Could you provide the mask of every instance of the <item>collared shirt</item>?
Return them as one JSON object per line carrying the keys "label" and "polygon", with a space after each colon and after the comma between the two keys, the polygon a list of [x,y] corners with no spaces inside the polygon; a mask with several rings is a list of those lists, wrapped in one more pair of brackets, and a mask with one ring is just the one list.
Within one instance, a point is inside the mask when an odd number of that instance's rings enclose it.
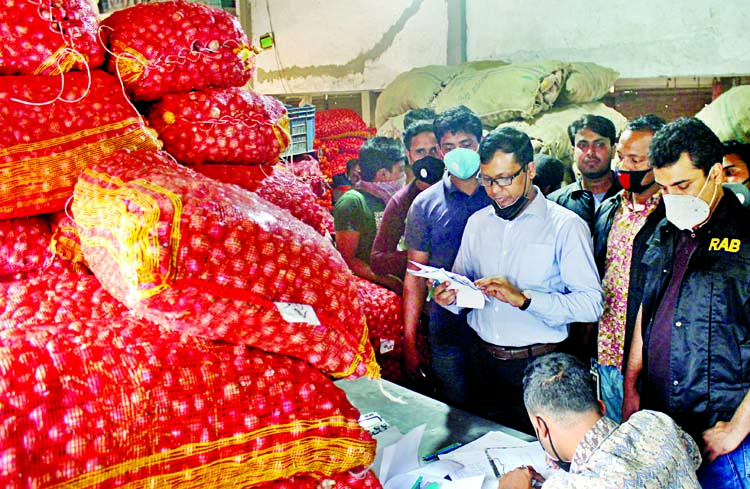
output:
{"label": "collared shirt", "polygon": [[[421,192],[414,200],[409,210],[406,221],[404,240],[405,248],[430,253],[428,265],[448,270],[452,268],[468,218],[478,210],[490,204],[491,201],[483,187],[478,187],[473,194],[468,195],[453,185],[449,175],[446,171],[442,181]],[[457,341],[468,341],[467,336],[460,326],[465,324],[465,319],[448,312],[432,301],[430,311],[430,342],[453,343]]]}
{"label": "collared shirt", "polygon": [[359,240],[355,255],[355,257],[369,264],[372,246],[382,214],[385,208],[385,203],[379,198],[363,190],[350,189],[337,202],[333,209],[334,225],[336,231],[355,231],[359,233]]}
{"label": "collared shirt", "polygon": [[[530,290],[532,299],[530,306],[524,311],[491,297],[482,309],[472,309],[469,315],[469,324],[484,341],[495,345],[516,347],[540,343],[557,343],[567,338],[569,322],[596,322],[602,311],[602,289],[593,256],[592,239],[588,225],[572,212],[544,198],[536,186],[537,195],[513,221],[500,219],[491,205],[475,213],[468,221],[453,270],[473,280],[487,277],[504,276],[520,290]],[[449,310],[457,311],[456,306],[450,306]]]}
{"label": "collared shirt", "polygon": [[602,489],[617,488],[680,489],[700,488],[695,472],[701,463],[701,455],[693,439],[678,427],[670,417],[662,413],[651,411],[641,411],[636,413],[626,422],[620,425],[605,417],[598,421],[584,436],[574,454],[570,472],[556,471],[543,485],[543,489]]}
{"label": "collared shirt", "polygon": [[383,214],[381,223],[374,240],[370,260],[370,264],[373,271],[378,274],[390,274],[403,278],[405,273],[407,258],[406,251],[399,248],[399,243],[404,234],[405,222],[409,208],[416,197],[421,191],[414,181],[393,195],[386,206]]}
{"label": "collared shirt", "polygon": [[657,191],[642,207],[636,209],[627,192],[623,193],[621,204],[616,211],[607,241],[606,266],[602,284],[604,295],[604,309],[599,322],[598,347],[598,360],[600,364],[622,369],[628,294],[632,256],[633,241],[645,223],[650,213],[656,209],[661,199],[661,191]]}

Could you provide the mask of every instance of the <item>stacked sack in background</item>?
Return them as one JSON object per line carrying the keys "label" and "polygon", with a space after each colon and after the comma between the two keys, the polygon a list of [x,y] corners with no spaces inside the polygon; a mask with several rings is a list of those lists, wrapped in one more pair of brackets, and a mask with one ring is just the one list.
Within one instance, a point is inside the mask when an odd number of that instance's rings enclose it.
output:
{"label": "stacked sack in background", "polygon": [[[182,1],[143,5],[113,14],[101,25],[108,44],[107,73],[94,68],[103,61],[104,48],[93,42],[100,22],[87,1],[68,0],[50,5],[20,1],[0,12],[3,25],[21,26],[53,39],[25,52],[20,37],[0,58],[0,268],[0,349],[5,360],[0,366],[0,486],[9,487],[150,485],[200,487],[305,487],[334,482],[338,488],[380,488],[378,481],[365,469],[372,461],[376,444],[357,422],[359,414],[330,377],[378,376],[378,370],[352,276],[319,225],[314,229],[252,192],[202,176],[174,160],[198,168],[216,164],[233,167],[272,168],[286,144],[283,104],[240,88],[252,75],[252,49],[233,18],[221,10]],[[272,196],[297,182],[277,167],[252,182]],[[162,144],[133,106],[131,99],[175,155],[157,151]]]}
{"label": "stacked sack in background", "polygon": [[375,128],[369,128],[359,115],[351,109],[337,108],[317,112],[315,118],[316,135],[315,146],[319,154],[321,169],[330,184],[334,175],[346,172],[346,165],[349,160],[358,158],[359,151],[365,140],[375,135]]}
{"label": "stacked sack in background", "polygon": [[482,61],[453,66],[430,66],[414,69],[401,74],[388,85],[377,100],[378,134],[398,138],[403,132],[403,117],[410,109],[430,107],[438,113],[458,105],[466,105],[479,116],[488,131],[500,126],[511,125],[529,134],[537,152],[555,156],[571,167],[574,155],[567,132],[568,125],[585,113],[593,113],[607,117],[614,123],[619,134],[627,122],[626,118],[615,110],[597,101],[607,94],[619,75],[616,71],[593,63],[550,61],[507,63],[496,61]]}
{"label": "stacked sack in background", "polygon": [[733,87],[719,96],[697,113],[696,117],[700,119],[711,128],[721,141],[736,140],[742,143],[750,143],[750,85],[741,85]]}

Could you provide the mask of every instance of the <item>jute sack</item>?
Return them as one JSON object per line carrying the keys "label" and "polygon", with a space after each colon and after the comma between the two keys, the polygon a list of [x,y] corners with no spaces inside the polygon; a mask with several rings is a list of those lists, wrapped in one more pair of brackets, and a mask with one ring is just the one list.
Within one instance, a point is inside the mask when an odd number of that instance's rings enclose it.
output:
{"label": "jute sack", "polygon": [[556,105],[565,105],[579,103],[585,103],[597,100],[607,94],[610,88],[619,77],[619,73],[615,70],[590,62],[572,62],[570,73],[556,102]]}
{"label": "jute sack", "polygon": [[557,98],[568,73],[569,66],[559,61],[515,63],[497,68],[478,71],[469,71],[454,78],[448,84],[433,101],[433,106],[437,114],[458,105],[465,105],[474,111],[480,118],[485,126],[494,127],[503,122],[515,119],[529,119],[550,108]]}
{"label": "jute sack", "polygon": [[377,128],[390,118],[406,112],[412,109],[427,107],[447,82],[465,69],[460,66],[430,65],[416,68],[400,74],[386,87],[377,99],[375,113],[375,121]]}
{"label": "jute sack", "polygon": [[721,95],[697,113],[696,117],[706,123],[722,141],[735,140],[746,143],[750,143],[750,85],[743,85],[734,87]]}
{"label": "jute sack", "polygon": [[377,136],[381,136],[395,138],[400,140],[403,139],[404,128],[403,126],[406,113],[390,118],[381,125],[378,126]]}
{"label": "jute sack", "polygon": [[548,154],[556,157],[568,165],[573,164],[573,155],[572,146],[567,130],[570,124],[585,114],[593,114],[602,116],[611,120],[615,125],[618,135],[627,123],[627,119],[617,111],[599,102],[592,102],[584,104],[565,106],[553,109],[529,121],[512,121],[501,124],[497,127],[513,127],[527,133],[531,139],[537,153]]}

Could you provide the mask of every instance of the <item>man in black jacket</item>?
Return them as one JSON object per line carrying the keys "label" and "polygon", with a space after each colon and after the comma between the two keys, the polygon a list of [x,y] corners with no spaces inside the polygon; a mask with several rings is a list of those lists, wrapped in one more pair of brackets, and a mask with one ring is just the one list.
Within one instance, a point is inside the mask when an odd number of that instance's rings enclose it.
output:
{"label": "man in black jacket", "polygon": [[[723,188],[722,143],[706,125],[696,118],[682,118],[663,127],[652,139],[649,155],[656,180],[662,190],[667,219],[659,224],[650,238],[642,263],[647,267],[644,294],[637,320],[624,383],[623,419],[639,408],[663,411],[668,414],[702,446],[706,464],[698,474],[702,487],[721,488],[748,487],[746,460],[750,454],[750,310],[750,210],[742,206],[733,193]],[[640,392],[635,388],[640,378]]]}
{"label": "man in black jacket", "polygon": [[548,195],[548,199],[576,213],[592,226],[596,208],[605,199],[614,195],[622,188],[612,170],[611,165],[616,139],[616,127],[608,118],[592,114],[586,114],[568,127],[568,134],[573,147],[575,164],[581,177],[576,181]]}
{"label": "man in black jacket", "polygon": [[632,120],[623,132],[616,147],[616,175],[624,189],[603,202],[597,211],[594,226],[594,241],[595,257],[604,293],[604,310],[599,322],[597,345],[598,369],[601,385],[601,395],[606,407],[606,415],[616,422],[620,422],[623,396],[622,387],[622,371],[629,352],[629,347],[642,294],[643,275],[640,261],[646,247],[646,241],[665,214],[660,191],[655,181],[648,156],[649,145],[655,133],[665,125],[665,121],[653,114]]}

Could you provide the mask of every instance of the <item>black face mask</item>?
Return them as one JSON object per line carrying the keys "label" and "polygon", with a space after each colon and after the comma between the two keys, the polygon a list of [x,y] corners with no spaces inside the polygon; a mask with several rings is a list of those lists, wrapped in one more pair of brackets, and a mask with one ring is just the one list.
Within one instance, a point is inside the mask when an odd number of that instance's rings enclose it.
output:
{"label": "black face mask", "polygon": [[[537,418],[545,427],[547,431],[551,450],[553,451],[553,455],[554,457],[553,462],[562,470],[566,472],[570,472],[572,462],[567,462],[562,460],[555,447],[550,434],[549,435],[549,430],[545,420],[537,415]],[[536,434],[538,439],[540,438],[538,432],[535,427]]]}
{"label": "black face mask", "polygon": [[631,171],[616,169],[616,174],[623,188],[628,191],[636,194],[640,194],[656,183],[653,181],[647,185],[643,185],[642,181],[651,170],[635,170]]}
{"label": "black face mask", "polygon": [[[526,194],[526,183],[525,181],[523,192],[516,201],[509,205],[501,208],[493,199],[492,202],[496,215],[502,219],[511,221],[514,220],[529,200]],[[525,173],[523,178],[526,178]]]}

